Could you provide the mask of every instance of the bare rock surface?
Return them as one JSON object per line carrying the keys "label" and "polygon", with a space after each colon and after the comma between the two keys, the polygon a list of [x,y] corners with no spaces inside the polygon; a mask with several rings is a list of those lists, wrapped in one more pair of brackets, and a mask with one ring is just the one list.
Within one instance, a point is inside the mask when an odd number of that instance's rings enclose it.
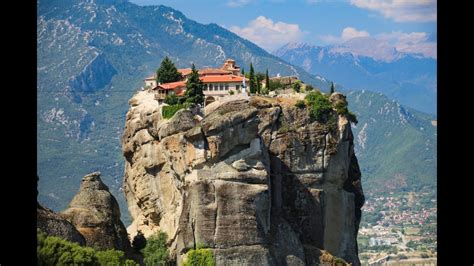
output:
{"label": "bare rock surface", "polygon": [[[345,117],[336,115],[333,122],[323,123],[311,120],[308,109],[294,107],[295,99],[281,100],[267,97],[233,98],[207,105],[203,119],[195,120],[185,110],[168,120],[160,116],[161,106],[152,103],[153,95],[140,92],[130,100],[131,107],[128,113],[122,143],[123,154],[126,160],[123,187],[133,221],[127,230],[132,237],[140,230],[148,237],[158,231],[167,232],[172,255],[180,266],[187,251],[199,245],[212,249],[217,265],[314,265],[332,263],[337,256],[354,265],[360,265],[357,252],[357,235],[360,218],[360,209],[364,202],[357,159],[354,154],[353,138],[350,124]],[[337,95],[333,96],[334,101],[344,100]]]}

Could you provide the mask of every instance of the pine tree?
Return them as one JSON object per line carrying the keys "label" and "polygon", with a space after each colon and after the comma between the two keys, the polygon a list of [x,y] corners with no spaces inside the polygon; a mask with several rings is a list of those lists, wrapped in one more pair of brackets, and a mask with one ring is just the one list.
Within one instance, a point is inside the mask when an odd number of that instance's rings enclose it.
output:
{"label": "pine tree", "polygon": [[266,85],[266,91],[270,91],[270,84],[268,72],[268,68],[266,71],[265,81]]}
{"label": "pine tree", "polygon": [[331,85],[330,92],[331,94],[335,92],[335,89],[333,81]]}
{"label": "pine tree", "polygon": [[256,86],[254,70],[252,63],[250,64],[249,79],[249,85],[250,93],[254,94],[255,93],[257,89]]}
{"label": "pine tree", "polygon": [[203,104],[204,100],[203,88],[203,84],[199,77],[198,71],[196,69],[194,64],[192,64],[192,71],[186,83],[186,90],[185,94],[186,102],[198,104]]}
{"label": "pine tree", "polygon": [[157,75],[157,83],[164,83],[175,82],[180,80],[183,78],[181,74],[177,69],[173,62],[167,57],[165,57],[156,73]]}
{"label": "pine tree", "polygon": [[245,76],[245,71],[243,67],[242,66],[241,72],[242,76]]}

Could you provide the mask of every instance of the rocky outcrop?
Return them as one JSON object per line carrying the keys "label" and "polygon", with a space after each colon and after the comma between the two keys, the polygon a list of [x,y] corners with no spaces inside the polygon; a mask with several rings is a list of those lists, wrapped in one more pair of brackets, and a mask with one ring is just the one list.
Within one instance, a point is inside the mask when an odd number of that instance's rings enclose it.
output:
{"label": "rocky outcrop", "polygon": [[86,244],[85,240],[81,233],[68,221],[64,218],[50,210],[41,206],[38,202],[37,207],[37,227],[42,231],[48,235],[59,237],[66,240],[77,243],[83,246]]}
{"label": "rocky outcrop", "polygon": [[116,249],[124,251],[128,258],[132,256],[132,251],[126,230],[123,224],[120,220],[120,213],[119,206],[116,200],[110,192],[107,186],[101,181],[99,171],[86,175],[83,179],[78,193],[74,196],[67,209],[60,213],[61,216],[71,222],[84,237],[86,245],[103,250],[108,249]]}
{"label": "rocky outcrop", "polygon": [[[181,265],[187,251],[199,244],[212,249],[217,265],[314,265],[336,261],[333,255],[359,266],[356,237],[360,220],[360,209],[364,201],[360,180],[360,173],[353,147],[353,138],[349,122],[342,116],[334,115],[334,119],[326,123],[320,123],[311,119],[308,110],[295,107],[290,101],[273,98],[255,97],[220,103],[206,110],[202,122],[195,119],[180,126],[175,118],[167,120],[161,118],[161,107],[153,98],[153,94],[143,90],[130,99],[131,107],[127,115],[122,145],[126,160],[124,182],[124,190],[133,222],[128,231],[132,237],[140,229],[146,237],[160,230],[167,233],[172,254]],[[171,127],[183,130],[173,130],[168,134],[159,134],[163,129]]]}

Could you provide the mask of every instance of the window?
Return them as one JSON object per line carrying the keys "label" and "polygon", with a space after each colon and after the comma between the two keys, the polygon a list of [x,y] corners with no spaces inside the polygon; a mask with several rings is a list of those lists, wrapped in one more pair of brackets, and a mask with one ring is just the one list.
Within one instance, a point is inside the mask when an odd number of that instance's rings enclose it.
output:
{"label": "window", "polygon": [[224,89],[224,85],[223,84],[219,84],[219,90],[223,90]]}
{"label": "window", "polygon": [[236,90],[239,91],[240,89],[240,85],[236,85]]}
{"label": "window", "polygon": [[208,84],[204,84],[204,88],[203,86],[204,90],[206,90],[208,89]]}
{"label": "window", "polygon": [[209,90],[212,91],[213,89],[213,85],[211,84],[209,84]]}
{"label": "window", "polygon": [[225,90],[229,90],[229,84],[225,84]]}

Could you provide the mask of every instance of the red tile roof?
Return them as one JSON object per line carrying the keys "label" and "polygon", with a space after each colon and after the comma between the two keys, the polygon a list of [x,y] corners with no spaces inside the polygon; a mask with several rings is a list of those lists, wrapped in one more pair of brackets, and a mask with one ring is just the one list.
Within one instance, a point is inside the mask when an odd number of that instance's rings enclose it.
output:
{"label": "red tile roof", "polygon": [[[204,83],[223,83],[238,82],[242,82],[244,77],[233,75],[209,75],[211,76],[206,76],[200,77],[201,81]],[[248,81],[248,79],[245,80]]]}
{"label": "red tile roof", "polygon": [[222,75],[231,74],[231,71],[215,68],[204,68],[206,69],[201,69],[198,71],[199,75]]}
{"label": "red tile roof", "polygon": [[186,76],[190,74],[192,71],[192,69],[190,68],[186,68],[182,69],[178,69],[178,72],[180,72],[182,76]]}
{"label": "red tile roof", "polygon": [[182,88],[186,87],[186,82],[184,81],[177,81],[179,82],[164,83],[157,86],[158,87],[162,89],[169,90],[173,90],[178,88]]}

